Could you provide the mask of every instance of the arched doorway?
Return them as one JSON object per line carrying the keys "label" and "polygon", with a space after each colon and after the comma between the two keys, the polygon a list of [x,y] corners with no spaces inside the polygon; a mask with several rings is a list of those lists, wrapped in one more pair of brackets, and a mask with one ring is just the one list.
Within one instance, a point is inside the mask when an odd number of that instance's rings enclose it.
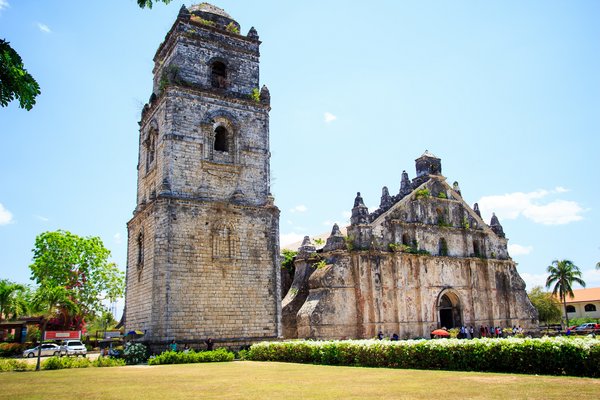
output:
{"label": "arched doorway", "polygon": [[448,329],[461,326],[462,322],[460,309],[460,305],[458,297],[454,292],[446,291],[441,294],[438,300],[437,306],[439,327],[444,327]]}

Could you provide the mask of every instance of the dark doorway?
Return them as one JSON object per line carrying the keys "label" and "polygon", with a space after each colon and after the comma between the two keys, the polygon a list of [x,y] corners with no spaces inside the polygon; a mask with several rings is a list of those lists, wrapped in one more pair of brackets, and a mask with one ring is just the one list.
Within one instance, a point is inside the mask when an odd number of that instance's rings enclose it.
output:
{"label": "dark doorway", "polygon": [[[438,308],[439,314],[439,319],[440,327],[444,327],[448,329],[460,326],[461,325],[460,316],[460,311],[458,307],[458,298],[456,298],[454,302],[447,294],[444,294],[440,300]],[[452,294],[453,297],[457,297],[456,296]]]}
{"label": "dark doorway", "polygon": [[453,315],[452,314],[452,309],[440,309],[440,323],[441,327],[445,327],[445,328],[449,329],[454,327]]}

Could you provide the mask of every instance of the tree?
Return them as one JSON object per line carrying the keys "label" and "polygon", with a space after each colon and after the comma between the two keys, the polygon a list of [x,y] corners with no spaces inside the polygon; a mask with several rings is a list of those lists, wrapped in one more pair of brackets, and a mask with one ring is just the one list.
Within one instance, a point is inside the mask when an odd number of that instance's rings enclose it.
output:
{"label": "tree", "polygon": [[137,2],[141,9],[147,7],[151,9],[153,5],[153,1],[156,2],[162,1],[163,3],[168,4],[173,0],[137,0]]}
{"label": "tree", "polygon": [[39,284],[43,282],[48,287],[62,287],[67,290],[73,301],[77,304],[79,315],[83,317],[100,313],[107,309],[101,302],[106,299],[113,301],[123,295],[125,287],[124,273],[117,268],[116,264],[109,262],[110,251],[105,248],[100,238],[96,237],[83,238],[66,231],[59,230],[55,232],[45,232],[36,237],[33,262],[30,266],[33,280]]}
{"label": "tree", "polygon": [[548,292],[545,292],[541,286],[536,286],[527,294],[530,300],[536,309],[537,309],[540,321],[544,321],[547,325],[550,322],[560,321],[562,314],[560,308],[560,304],[552,294]]}
{"label": "tree", "polygon": [[49,320],[63,310],[67,310],[72,313],[76,313],[78,309],[77,305],[71,297],[72,293],[66,288],[61,286],[54,286],[46,280],[42,280],[40,285],[33,297],[32,302],[32,310],[38,315],[42,317],[41,338],[40,343],[38,343],[38,355],[36,367],[36,371],[40,371],[41,350],[41,346],[46,329],[47,324]]}
{"label": "tree", "polygon": [[4,317],[7,319],[15,318],[25,313],[26,307],[23,302],[23,297],[19,295],[27,290],[26,286],[3,279],[0,282],[0,323]]}
{"label": "tree", "polygon": [[17,99],[21,108],[30,110],[36,102],[36,96],[40,94],[40,87],[33,77],[28,73],[19,54],[10,46],[9,42],[0,39],[0,106],[5,107],[13,100]]}
{"label": "tree", "polygon": [[559,299],[563,302],[566,320],[566,324],[568,327],[569,323],[566,302],[567,295],[572,297],[574,296],[572,288],[573,282],[585,287],[585,283],[581,278],[581,270],[569,260],[554,260],[551,265],[546,268],[549,275],[546,282],[546,287],[549,288],[554,284],[552,294],[556,296],[558,293]]}

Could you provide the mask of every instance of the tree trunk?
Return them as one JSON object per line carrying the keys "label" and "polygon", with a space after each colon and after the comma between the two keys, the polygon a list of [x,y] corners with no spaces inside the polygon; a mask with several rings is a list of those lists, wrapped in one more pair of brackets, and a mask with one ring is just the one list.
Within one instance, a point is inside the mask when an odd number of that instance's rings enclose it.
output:
{"label": "tree trunk", "polygon": [[36,371],[40,371],[41,359],[41,351],[42,345],[44,338],[47,322],[45,318],[42,327],[40,341],[38,347],[38,354],[36,366]]}
{"label": "tree trunk", "polygon": [[569,322],[567,309],[566,300],[566,296],[564,296],[563,299],[564,308],[566,321],[566,325],[565,330],[569,327]]}

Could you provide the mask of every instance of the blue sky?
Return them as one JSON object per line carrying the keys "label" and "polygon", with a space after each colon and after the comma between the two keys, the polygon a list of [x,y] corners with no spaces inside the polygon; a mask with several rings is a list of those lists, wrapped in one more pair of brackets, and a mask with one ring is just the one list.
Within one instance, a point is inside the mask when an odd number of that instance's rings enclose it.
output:
{"label": "blue sky", "polygon": [[[267,84],[272,95],[271,134],[273,193],[281,212],[280,228],[283,243],[330,230],[333,221],[346,224],[356,191],[360,191],[371,210],[378,206],[382,185],[397,193],[404,168],[414,178],[414,160],[427,149],[442,159],[443,172],[450,182],[459,181],[464,198],[471,204],[478,201],[487,222],[495,210],[509,239],[509,250],[529,288],[544,281],[546,267],[555,259],[570,259],[582,269],[589,287],[600,286],[600,273],[593,268],[600,259],[599,162],[600,136],[600,1],[418,1],[295,1],[221,1],[217,2],[241,24],[244,35],[254,25],[261,37],[261,84]],[[64,229],[83,236],[100,236],[121,268],[126,268],[126,225],[135,205],[139,113],[151,93],[153,55],[174,21],[181,3],[158,4],[151,10],[140,10],[134,0],[108,0],[92,3],[70,0],[0,0],[0,37],[10,41],[41,86],[42,94],[32,112],[19,109],[16,103],[0,110],[0,277],[27,283],[35,236],[43,231]]]}

